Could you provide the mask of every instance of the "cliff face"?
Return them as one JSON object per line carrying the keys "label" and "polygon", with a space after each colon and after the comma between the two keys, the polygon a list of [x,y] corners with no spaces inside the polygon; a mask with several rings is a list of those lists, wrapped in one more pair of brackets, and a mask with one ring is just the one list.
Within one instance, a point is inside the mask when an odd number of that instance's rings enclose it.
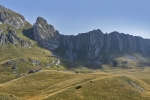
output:
{"label": "cliff face", "polygon": [[14,30],[9,30],[7,34],[2,31],[4,30],[0,29],[0,45],[5,45],[9,43],[7,42],[9,42],[16,46],[19,46],[31,48],[31,44],[32,45],[30,41],[25,41],[25,40],[21,38],[16,35],[16,31]]}
{"label": "cliff face", "polygon": [[8,42],[6,35],[4,34],[2,29],[0,29],[0,45],[7,44]]}
{"label": "cliff face", "polygon": [[48,49],[53,50],[59,47],[58,39],[60,34],[59,33],[59,32],[55,30],[53,26],[48,24],[46,20],[40,17],[38,17],[36,22],[33,26],[34,34],[34,39],[40,44],[44,47]]}
{"label": "cliff face", "polygon": [[9,9],[5,8],[5,7],[0,5],[0,24],[5,23],[12,25],[17,28],[21,28],[21,27],[25,26],[26,23],[25,18],[21,15]]}
{"label": "cliff face", "polygon": [[34,31],[34,39],[46,48],[52,50],[57,51],[57,54],[67,58],[73,61],[74,60],[80,58],[86,58],[87,60],[94,61],[101,61],[103,58],[103,56],[115,53],[125,53],[129,51],[137,52],[142,54],[146,56],[150,56],[150,40],[148,39],[144,39],[140,37],[130,35],[116,32],[114,32],[107,34],[108,33],[104,34],[101,30],[95,30],[85,33],[79,34],[75,36],[71,35],[62,35],[57,31],[56,31],[52,25],[48,25],[48,24],[43,18],[39,17],[33,27]]}

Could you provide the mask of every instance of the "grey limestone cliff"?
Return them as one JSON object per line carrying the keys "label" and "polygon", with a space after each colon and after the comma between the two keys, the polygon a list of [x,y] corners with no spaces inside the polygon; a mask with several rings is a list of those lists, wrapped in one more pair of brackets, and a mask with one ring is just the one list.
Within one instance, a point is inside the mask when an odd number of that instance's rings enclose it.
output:
{"label": "grey limestone cliff", "polygon": [[[4,45],[10,43],[11,43],[16,46],[31,47],[32,44],[28,41],[21,38],[19,36],[16,32],[21,30],[22,29],[24,35],[31,39],[33,39],[39,43],[43,47],[53,51],[55,55],[60,57],[66,58],[72,61],[77,60],[83,60],[87,62],[89,64],[95,64],[93,65],[101,64],[102,61],[109,62],[114,58],[114,56],[127,54],[129,52],[133,52],[140,53],[148,57],[150,57],[150,39],[143,39],[142,37],[134,36],[128,34],[120,33],[115,31],[108,34],[109,33],[104,33],[99,29],[91,31],[85,33],[81,33],[75,36],[73,35],[63,35],[61,34],[51,25],[43,18],[39,16],[33,26],[29,25],[31,27],[24,28],[29,24],[22,15],[19,14],[11,10],[4,7],[5,6],[0,6],[0,25],[1,23],[0,32],[0,45]],[[14,26],[12,30],[9,26]]]}
{"label": "grey limestone cliff", "polygon": [[36,22],[33,27],[34,31],[34,39],[43,46],[48,49],[51,50],[57,51],[57,54],[62,55],[60,56],[65,57],[73,61],[74,60],[80,58],[85,58],[88,60],[92,61],[96,61],[98,62],[102,60],[103,56],[107,55],[112,54],[115,52],[119,53],[123,53],[122,54],[128,51],[131,51],[140,53],[147,56],[150,56],[150,40],[148,39],[144,39],[140,37],[117,32],[112,32],[108,34],[107,33],[105,34],[100,30],[99,29],[91,31],[86,33],[82,33],[75,36],[71,35],[62,35],[57,31],[56,31],[52,25],[49,25],[45,19],[41,17],[38,17]]}
{"label": "grey limestone cliff", "polygon": [[48,24],[46,20],[41,17],[38,17],[36,22],[33,26],[34,32],[34,39],[44,47],[49,49],[52,50],[53,50],[59,47],[58,38],[59,36],[59,32],[56,30],[55,30],[53,26]]}

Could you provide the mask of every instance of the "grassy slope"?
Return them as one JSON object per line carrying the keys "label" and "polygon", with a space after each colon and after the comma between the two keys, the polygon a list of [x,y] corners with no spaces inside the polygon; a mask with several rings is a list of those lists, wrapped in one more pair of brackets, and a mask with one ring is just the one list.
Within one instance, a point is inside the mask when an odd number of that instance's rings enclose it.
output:
{"label": "grassy slope", "polygon": [[[150,69],[140,70],[135,70],[132,69],[128,70],[118,70],[108,71],[107,73],[100,71],[96,72],[92,74],[76,74],[69,72],[53,71],[47,70],[33,74],[22,77],[2,84],[0,84],[0,93],[6,93],[11,94],[18,97],[19,99],[24,100],[38,100],[42,99],[47,100],[149,100],[150,98],[150,83],[146,81],[149,80],[150,82],[150,78],[144,76],[149,76],[150,74],[150,73],[147,72],[150,71]],[[82,86],[82,88],[78,89],[75,88],[78,86]],[[144,89],[144,91],[137,87],[136,86],[140,87]],[[137,85],[133,86],[130,82],[131,82]],[[126,75],[124,74],[122,73],[126,73]]]}
{"label": "grassy slope", "polygon": [[[9,26],[9,29],[13,29],[16,30],[16,34],[21,38],[32,43],[32,47],[31,48],[17,47],[9,43],[6,45],[0,45],[0,79],[0,83],[4,83],[11,80],[16,79],[17,75],[22,76],[23,74],[27,74],[29,70],[34,69],[42,68],[44,71],[44,69],[48,70],[53,69],[57,69],[57,66],[54,64],[52,64],[52,59],[53,60],[59,59],[55,57],[51,57],[52,52],[48,50],[41,47],[38,43],[33,40],[31,40],[25,36],[24,37],[23,30],[31,29],[29,28],[33,27],[27,22],[26,26],[22,28],[18,29],[8,24],[2,24],[1,23],[0,28],[2,28],[5,34],[7,34],[7,30]],[[42,64],[38,66],[34,65],[29,61],[30,59],[39,60],[41,63]],[[17,74],[13,74],[13,70],[11,68],[16,65],[17,63],[17,71],[16,69]],[[14,63],[11,65],[6,65],[4,64],[8,61],[12,61],[13,59]],[[51,67],[49,68],[45,66],[48,62],[49,63],[51,64]],[[63,65],[60,65],[60,66],[59,70],[64,69]],[[24,59],[25,61],[26,62],[21,62],[21,59]]]}
{"label": "grassy slope", "polygon": [[101,99],[110,100],[108,99],[117,100],[133,100],[137,99],[141,100],[143,98],[140,96],[140,92],[136,92],[132,86],[126,81],[121,77],[110,77],[106,78],[103,78],[95,81],[95,79],[93,82],[89,82],[84,84],[79,84],[83,87],[82,88],[77,90],[75,87],[75,86],[68,89],[64,91],[50,97],[44,100],[66,100],[67,97],[67,100],[71,99],[74,100],[78,99],[81,100],[103,100]]}
{"label": "grassy slope", "polygon": [[5,94],[4,93],[0,94],[0,100],[18,100],[18,98],[13,95],[9,94]]}
{"label": "grassy slope", "polygon": [[[6,93],[13,94],[20,98],[27,99],[34,99],[36,100],[40,98],[43,98],[49,94],[72,85],[89,80],[91,80],[93,78],[99,77],[99,75],[87,75],[85,76],[81,74],[77,75],[69,72],[65,72],[49,71],[43,71],[41,72],[29,75],[26,76],[3,84],[2,85],[0,88],[0,92]],[[100,75],[103,76],[107,76],[104,74]],[[16,85],[17,84],[19,85]]]}
{"label": "grassy slope", "polygon": [[[12,66],[15,66],[18,61],[22,58],[26,60],[26,62],[22,63],[24,62],[18,63],[17,68],[18,68],[17,70],[18,72],[24,74],[22,73],[27,73],[27,69],[35,69],[40,67],[40,68],[44,69],[48,69],[47,67],[43,65],[43,64],[39,66],[35,66],[35,65],[33,66],[29,61],[29,59],[36,59],[42,62],[42,61],[45,62],[51,62],[51,60],[55,60],[57,58],[51,57],[50,56],[51,52],[38,46],[35,45],[37,45],[35,42],[32,48],[17,48],[11,44],[6,45],[5,48],[3,45],[4,50],[1,49],[0,52],[0,67],[1,65],[0,69],[1,71],[0,75],[1,75],[0,79],[0,83],[5,82],[13,78],[15,78],[13,74],[12,76],[12,69],[11,71]],[[8,61],[10,61],[13,60],[16,62],[12,65],[3,65]],[[45,54],[42,53],[45,52]]]}
{"label": "grassy slope", "polygon": [[[140,80],[141,78],[141,77],[145,79],[150,80],[150,78],[145,78],[145,76],[146,74],[143,75],[144,72],[145,74],[145,71],[140,72],[139,70],[138,73],[142,74],[140,78],[138,80],[138,76],[136,76],[137,71],[134,73],[127,72],[125,71],[129,75],[125,76],[123,76],[116,72],[116,73],[113,77],[111,74],[111,77],[103,77],[98,79],[93,79],[93,81],[91,82],[87,82],[76,85],[67,89],[57,93],[58,94],[52,95],[51,95],[47,98],[43,100],[149,100],[150,98],[150,84],[145,82],[145,81]],[[133,85],[129,82],[132,82],[138,86],[142,87],[145,91],[143,91],[136,87],[132,86]],[[77,86],[82,86],[82,88],[80,89],[76,89]],[[121,69],[120,71],[124,72]],[[147,75],[150,75],[148,72]],[[100,73],[102,72],[97,72]]]}

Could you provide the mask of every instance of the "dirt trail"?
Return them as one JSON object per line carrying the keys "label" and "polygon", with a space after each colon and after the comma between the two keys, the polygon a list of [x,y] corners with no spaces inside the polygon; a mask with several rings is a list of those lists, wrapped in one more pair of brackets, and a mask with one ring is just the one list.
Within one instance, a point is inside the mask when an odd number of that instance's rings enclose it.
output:
{"label": "dirt trail", "polygon": [[[90,79],[88,81],[80,82],[80,83],[70,83],[70,84],[68,84],[68,86],[65,86],[64,88],[61,89],[59,87],[58,89],[53,89],[54,90],[47,91],[43,93],[38,96],[37,96],[37,98],[32,98],[28,100],[36,100],[39,99],[40,95],[42,98],[41,98],[42,100],[64,91],[68,89],[77,86],[77,85],[86,84],[86,83],[90,82]],[[97,81],[97,80],[104,79],[104,78],[110,78],[110,77],[114,77],[114,76],[103,76],[104,77],[96,78],[96,79],[91,79],[92,81]],[[55,85],[62,84],[63,82],[62,83],[59,83]],[[74,82],[77,82],[75,81],[76,79],[75,79]],[[65,82],[66,83],[66,81]],[[72,81],[73,81],[73,80]],[[79,80],[78,80],[79,81]],[[67,82],[68,82],[68,81]],[[49,93],[49,94],[48,93]],[[47,94],[48,94],[48,95]],[[45,95],[45,96],[44,96]]]}

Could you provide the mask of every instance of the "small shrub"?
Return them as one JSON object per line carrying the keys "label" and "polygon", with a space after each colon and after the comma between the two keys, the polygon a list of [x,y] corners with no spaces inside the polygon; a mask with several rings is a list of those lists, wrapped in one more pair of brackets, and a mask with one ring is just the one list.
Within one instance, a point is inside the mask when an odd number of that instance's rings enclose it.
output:
{"label": "small shrub", "polygon": [[11,97],[13,97],[12,93],[10,96]]}
{"label": "small shrub", "polygon": [[78,89],[82,88],[82,86],[77,86],[76,89]]}
{"label": "small shrub", "polygon": [[118,62],[119,61],[115,60],[112,62],[113,66],[113,67],[117,67],[118,66]]}
{"label": "small shrub", "polygon": [[89,82],[94,82],[92,80]]}

